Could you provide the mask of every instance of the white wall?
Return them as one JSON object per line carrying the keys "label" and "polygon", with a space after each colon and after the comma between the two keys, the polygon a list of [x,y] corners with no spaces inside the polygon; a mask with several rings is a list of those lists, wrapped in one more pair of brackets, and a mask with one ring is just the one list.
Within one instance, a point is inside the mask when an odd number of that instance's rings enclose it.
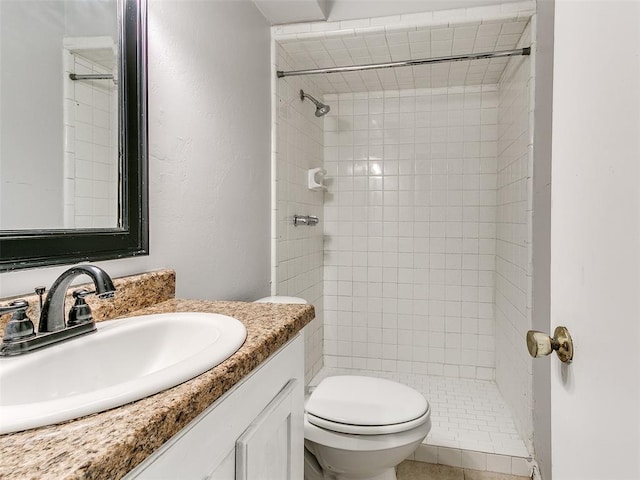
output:
{"label": "white wall", "polygon": [[[511,57],[498,87],[498,121],[499,129],[498,144],[496,288],[495,292],[496,320],[496,382],[503,396],[510,407],[520,434],[532,452],[533,423],[532,408],[532,361],[523,343],[527,331],[531,329],[532,285],[531,249],[533,138],[530,123],[533,113],[531,94],[534,88],[530,56]],[[531,23],[524,32],[518,48],[532,45]]]}
{"label": "white wall", "polygon": [[330,366],[488,379],[494,377],[494,283],[497,120],[497,86],[485,86],[324,95],[333,110],[325,119],[325,165],[330,180],[325,202],[325,363]]}
{"label": "white wall", "polygon": [[[275,274],[277,294],[302,297],[315,306],[316,318],[304,328],[305,342],[305,379],[307,383],[323,366],[323,227],[325,220],[323,216],[323,192],[308,190],[308,169],[323,166],[323,119],[315,116],[315,107],[309,100],[301,101],[299,94],[300,88],[319,99],[318,90],[311,77],[286,77],[276,81],[276,170],[275,174],[276,202],[276,228],[274,232],[276,245]],[[293,226],[292,219],[296,215],[316,215],[320,221],[315,227]],[[276,62],[278,69],[291,69],[290,61],[282,47],[278,45]]]}
{"label": "white wall", "polygon": [[[164,267],[174,268],[177,272],[177,296],[210,299],[254,299],[269,293],[270,179],[270,104],[269,29],[264,19],[251,2],[203,2],[151,0],[149,9],[150,256],[99,263],[115,276]],[[34,285],[50,285],[64,267],[1,274],[0,297],[30,291]]]}
{"label": "white wall", "polygon": [[0,78],[0,95],[2,106],[0,113],[0,203],[0,225],[4,228],[59,228],[63,226],[63,148],[62,135],[63,129],[62,38],[64,34],[64,4],[60,2],[0,2],[1,59]]}

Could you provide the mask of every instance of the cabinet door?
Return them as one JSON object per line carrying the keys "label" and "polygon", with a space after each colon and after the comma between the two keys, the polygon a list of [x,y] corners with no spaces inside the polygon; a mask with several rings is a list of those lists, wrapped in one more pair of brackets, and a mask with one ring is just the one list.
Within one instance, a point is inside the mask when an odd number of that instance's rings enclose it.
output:
{"label": "cabinet door", "polygon": [[[259,478],[263,480],[283,480],[287,478],[298,480],[303,478],[303,406],[304,402],[303,381],[303,338],[298,335],[212,405],[126,476],[126,480],[232,480],[236,478],[236,455],[237,441],[241,436],[248,435],[253,425],[257,425],[261,418],[267,419],[271,406],[280,413],[273,419],[285,417],[285,429],[277,435],[289,435],[288,451],[291,477],[262,475],[245,478]],[[280,454],[279,449],[282,443],[273,439],[276,443],[269,446],[274,458]],[[277,407],[281,402],[288,413],[282,413]],[[278,426],[271,427],[270,422],[267,429],[278,433]],[[256,435],[262,429],[256,427]],[[249,445],[249,451],[253,457],[253,451]]]}
{"label": "cabinet door", "polygon": [[[205,477],[203,477],[203,480],[235,480],[235,452],[233,448],[215,469]],[[176,479],[185,479],[188,477],[182,476],[177,476]]]}
{"label": "cabinet door", "polygon": [[287,384],[251,424],[236,442],[236,480],[256,480],[263,479],[296,480],[302,478],[300,456],[297,450],[300,443],[300,430],[296,424],[296,416],[299,416],[299,403],[295,394],[298,383],[297,379],[291,379]]}

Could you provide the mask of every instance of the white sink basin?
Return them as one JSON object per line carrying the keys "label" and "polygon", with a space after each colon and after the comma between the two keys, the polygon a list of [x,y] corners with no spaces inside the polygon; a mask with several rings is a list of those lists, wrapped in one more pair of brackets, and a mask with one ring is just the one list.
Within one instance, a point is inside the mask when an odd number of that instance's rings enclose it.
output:
{"label": "white sink basin", "polygon": [[113,408],[151,395],[184,382],[223,362],[240,348],[246,337],[246,328],[238,320],[224,315],[203,313],[170,313],[134,317],[97,323],[97,332],[17,357],[0,358],[0,434],[8,433],[56,423]]}

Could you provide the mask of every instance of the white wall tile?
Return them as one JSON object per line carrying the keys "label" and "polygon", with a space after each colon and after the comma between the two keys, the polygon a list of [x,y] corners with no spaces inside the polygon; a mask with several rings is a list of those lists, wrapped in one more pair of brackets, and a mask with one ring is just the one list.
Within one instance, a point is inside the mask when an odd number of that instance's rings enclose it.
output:
{"label": "white wall tile", "polygon": [[462,450],[461,454],[462,460],[462,467],[475,470],[483,471],[487,470],[487,453],[479,452],[471,450]]}
{"label": "white wall tile", "polygon": [[[276,132],[276,170],[275,174],[277,194],[276,209],[276,293],[280,295],[299,296],[315,306],[316,318],[304,328],[305,342],[305,377],[307,382],[319,371],[323,364],[323,230],[325,220],[323,214],[323,192],[313,191],[307,188],[307,170],[323,166],[324,145],[337,143],[332,136],[334,128],[329,122],[326,133],[323,129],[323,120],[314,116],[315,108],[309,100],[301,101],[299,95],[300,88],[319,99],[318,88],[309,77],[287,77],[278,81],[275,99],[277,103]],[[319,216],[320,224],[315,227],[293,227],[292,220],[294,214]],[[286,68],[292,60],[281,45],[276,48],[276,62],[279,68]],[[333,344],[336,353],[348,354],[350,346]]]}
{"label": "white wall tile", "polygon": [[[342,356],[357,349],[347,343],[367,341],[366,355],[372,365],[377,358],[382,369],[401,367],[419,373],[476,377],[480,367],[485,378],[494,365],[492,342],[467,339],[463,349],[460,331],[477,330],[479,318],[489,320],[488,336],[493,334],[493,295],[483,294],[494,289],[495,214],[480,213],[480,208],[495,209],[497,161],[482,162],[482,148],[464,150],[463,145],[476,138],[482,143],[482,127],[487,141],[496,139],[497,103],[495,90],[484,92],[478,86],[434,90],[407,90],[325,96],[324,101],[332,105],[332,111],[325,119],[325,165],[329,189],[324,200],[325,234],[325,294],[337,293],[335,308],[325,301],[325,311],[344,326],[336,338],[325,338],[325,354]],[[476,111],[477,128],[466,130],[461,126],[468,111]],[[355,139],[360,130],[369,141],[376,131],[380,146],[368,142],[360,146]],[[430,120],[417,127],[420,118],[415,110],[433,111]],[[353,325],[354,314],[365,307],[368,311],[357,328]],[[348,283],[328,276],[337,268],[350,278]],[[352,279],[355,271],[362,285],[355,300]],[[373,312],[381,312],[385,334],[378,326],[380,319]],[[487,105],[481,109],[483,96]],[[399,35],[395,39],[400,41],[406,37]],[[471,226],[464,219],[473,219]]]}
{"label": "white wall tile", "polygon": [[511,462],[511,474],[518,476],[530,477],[532,473],[532,463],[528,459],[524,458],[516,457],[512,457]]}
{"label": "white wall tile", "polygon": [[491,472],[503,473],[507,474],[511,474],[511,457],[506,455],[501,455],[487,454],[487,470]]}
{"label": "white wall tile", "polygon": [[[66,228],[85,227],[95,228],[108,227],[112,228],[118,226],[118,171],[117,166],[118,156],[116,152],[118,147],[117,130],[117,87],[113,82],[102,80],[98,81],[74,80],[67,78],[64,83],[65,106],[63,110],[65,129],[64,146],[66,154],[64,193],[64,223]],[[104,67],[77,54],[67,53],[65,57],[65,68],[67,73],[113,73]],[[104,199],[114,200],[109,202]]]}
{"label": "white wall tile", "polygon": [[438,447],[438,463],[456,467],[462,467],[462,458],[461,451],[457,448]]}
{"label": "white wall tile", "polygon": [[[498,129],[497,222],[495,299],[496,331],[496,382],[513,412],[516,424],[530,450],[533,436],[531,359],[523,346],[526,333],[531,327],[531,243],[528,228],[532,217],[531,178],[532,153],[530,117],[533,107],[530,103],[530,90],[533,86],[530,56],[510,60],[498,88]],[[529,45],[531,41],[531,27],[526,27],[520,45]],[[521,29],[524,25],[519,23],[505,28]]]}

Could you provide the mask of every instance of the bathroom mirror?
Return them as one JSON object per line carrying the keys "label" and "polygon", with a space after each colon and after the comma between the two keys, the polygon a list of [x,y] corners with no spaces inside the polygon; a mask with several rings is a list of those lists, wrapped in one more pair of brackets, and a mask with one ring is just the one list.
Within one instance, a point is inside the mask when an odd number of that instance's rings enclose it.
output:
{"label": "bathroom mirror", "polygon": [[0,8],[0,271],[148,254],[147,196],[146,49],[146,0],[1,0]]}

